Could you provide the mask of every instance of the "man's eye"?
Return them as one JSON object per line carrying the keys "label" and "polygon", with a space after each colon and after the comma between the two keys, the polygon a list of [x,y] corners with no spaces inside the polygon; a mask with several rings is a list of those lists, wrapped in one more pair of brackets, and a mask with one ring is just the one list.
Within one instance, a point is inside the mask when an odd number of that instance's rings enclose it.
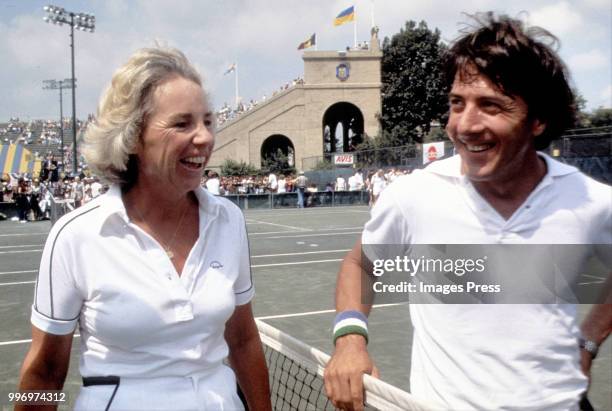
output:
{"label": "man's eye", "polygon": [[189,123],[183,121],[175,123],[175,127],[180,128],[185,128],[189,125],[187,124]]}
{"label": "man's eye", "polygon": [[494,113],[501,111],[501,107],[498,103],[490,101],[486,101],[482,103],[482,105],[483,109],[488,112],[496,112]]}
{"label": "man's eye", "polygon": [[461,99],[450,99],[449,102],[449,106],[452,108],[457,108],[461,106],[463,104]]}

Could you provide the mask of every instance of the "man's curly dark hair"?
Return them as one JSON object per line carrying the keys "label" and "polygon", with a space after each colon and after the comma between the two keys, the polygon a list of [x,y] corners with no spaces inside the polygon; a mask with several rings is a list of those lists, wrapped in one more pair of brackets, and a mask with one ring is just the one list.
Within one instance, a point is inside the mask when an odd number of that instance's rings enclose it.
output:
{"label": "man's curly dark hair", "polygon": [[539,150],[547,147],[553,139],[559,138],[564,130],[573,126],[576,121],[576,108],[575,97],[569,83],[569,77],[566,67],[554,49],[559,43],[558,39],[548,31],[539,27],[526,28],[523,22],[504,15],[496,16],[491,12],[468,16],[476,22],[476,26],[470,26],[463,30],[464,34],[452,44],[445,57],[444,66],[447,86],[449,91],[457,75],[461,81],[469,81],[476,72],[487,77],[506,95],[521,97],[527,104],[529,118],[537,119],[546,124],[546,130],[534,140],[535,148]]}

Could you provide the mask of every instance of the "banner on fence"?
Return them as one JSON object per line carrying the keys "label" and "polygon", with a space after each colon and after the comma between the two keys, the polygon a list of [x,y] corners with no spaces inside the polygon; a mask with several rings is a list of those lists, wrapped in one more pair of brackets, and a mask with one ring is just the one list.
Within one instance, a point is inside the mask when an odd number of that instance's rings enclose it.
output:
{"label": "banner on fence", "polygon": [[428,164],[428,163],[444,157],[444,142],[436,142],[432,143],[427,143],[423,144],[423,165]]}
{"label": "banner on fence", "polygon": [[335,165],[344,166],[350,166],[354,164],[354,155],[352,154],[335,154],[334,157],[334,163]]}

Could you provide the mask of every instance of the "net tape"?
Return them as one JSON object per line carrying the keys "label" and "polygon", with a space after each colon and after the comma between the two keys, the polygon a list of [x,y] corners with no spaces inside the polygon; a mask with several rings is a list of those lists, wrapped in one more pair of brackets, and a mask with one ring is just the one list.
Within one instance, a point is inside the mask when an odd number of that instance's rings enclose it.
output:
{"label": "net tape", "polygon": [[[266,355],[271,379],[272,401],[274,410],[325,410],[334,408],[325,395],[323,380],[324,368],[330,357],[326,354],[257,319],[257,324]],[[364,375],[365,401],[367,406],[374,409],[389,411],[399,410],[410,411],[422,411],[436,409],[417,400],[410,394],[396,387],[368,375]]]}

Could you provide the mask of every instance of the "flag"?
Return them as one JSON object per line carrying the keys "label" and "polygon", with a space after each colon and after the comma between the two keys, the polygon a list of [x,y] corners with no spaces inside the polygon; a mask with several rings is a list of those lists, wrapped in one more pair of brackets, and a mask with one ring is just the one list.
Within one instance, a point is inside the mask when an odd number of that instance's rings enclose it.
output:
{"label": "flag", "polygon": [[298,48],[296,49],[300,50],[312,47],[316,45],[316,33],[313,33],[311,37],[305,41],[299,44]]}
{"label": "flag", "polygon": [[232,63],[224,73],[224,75],[230,74],[236,70],[236,63]]}
{"label": "flag", "polygon": [[36,158],[29,150],[25,149],[22,144],[8,144],[4,145],[0,145],[0,176],[10,173],[23,173],[27,172],[37,177],[40,172],[41,166],[41,160]]}
{"label": "flag", "polygon": [[338,26],[343,24],[354,20],[355,18],[355,13],[354,6],[352,6],[339,13],[336,17],[334,21],[334,26]]}

